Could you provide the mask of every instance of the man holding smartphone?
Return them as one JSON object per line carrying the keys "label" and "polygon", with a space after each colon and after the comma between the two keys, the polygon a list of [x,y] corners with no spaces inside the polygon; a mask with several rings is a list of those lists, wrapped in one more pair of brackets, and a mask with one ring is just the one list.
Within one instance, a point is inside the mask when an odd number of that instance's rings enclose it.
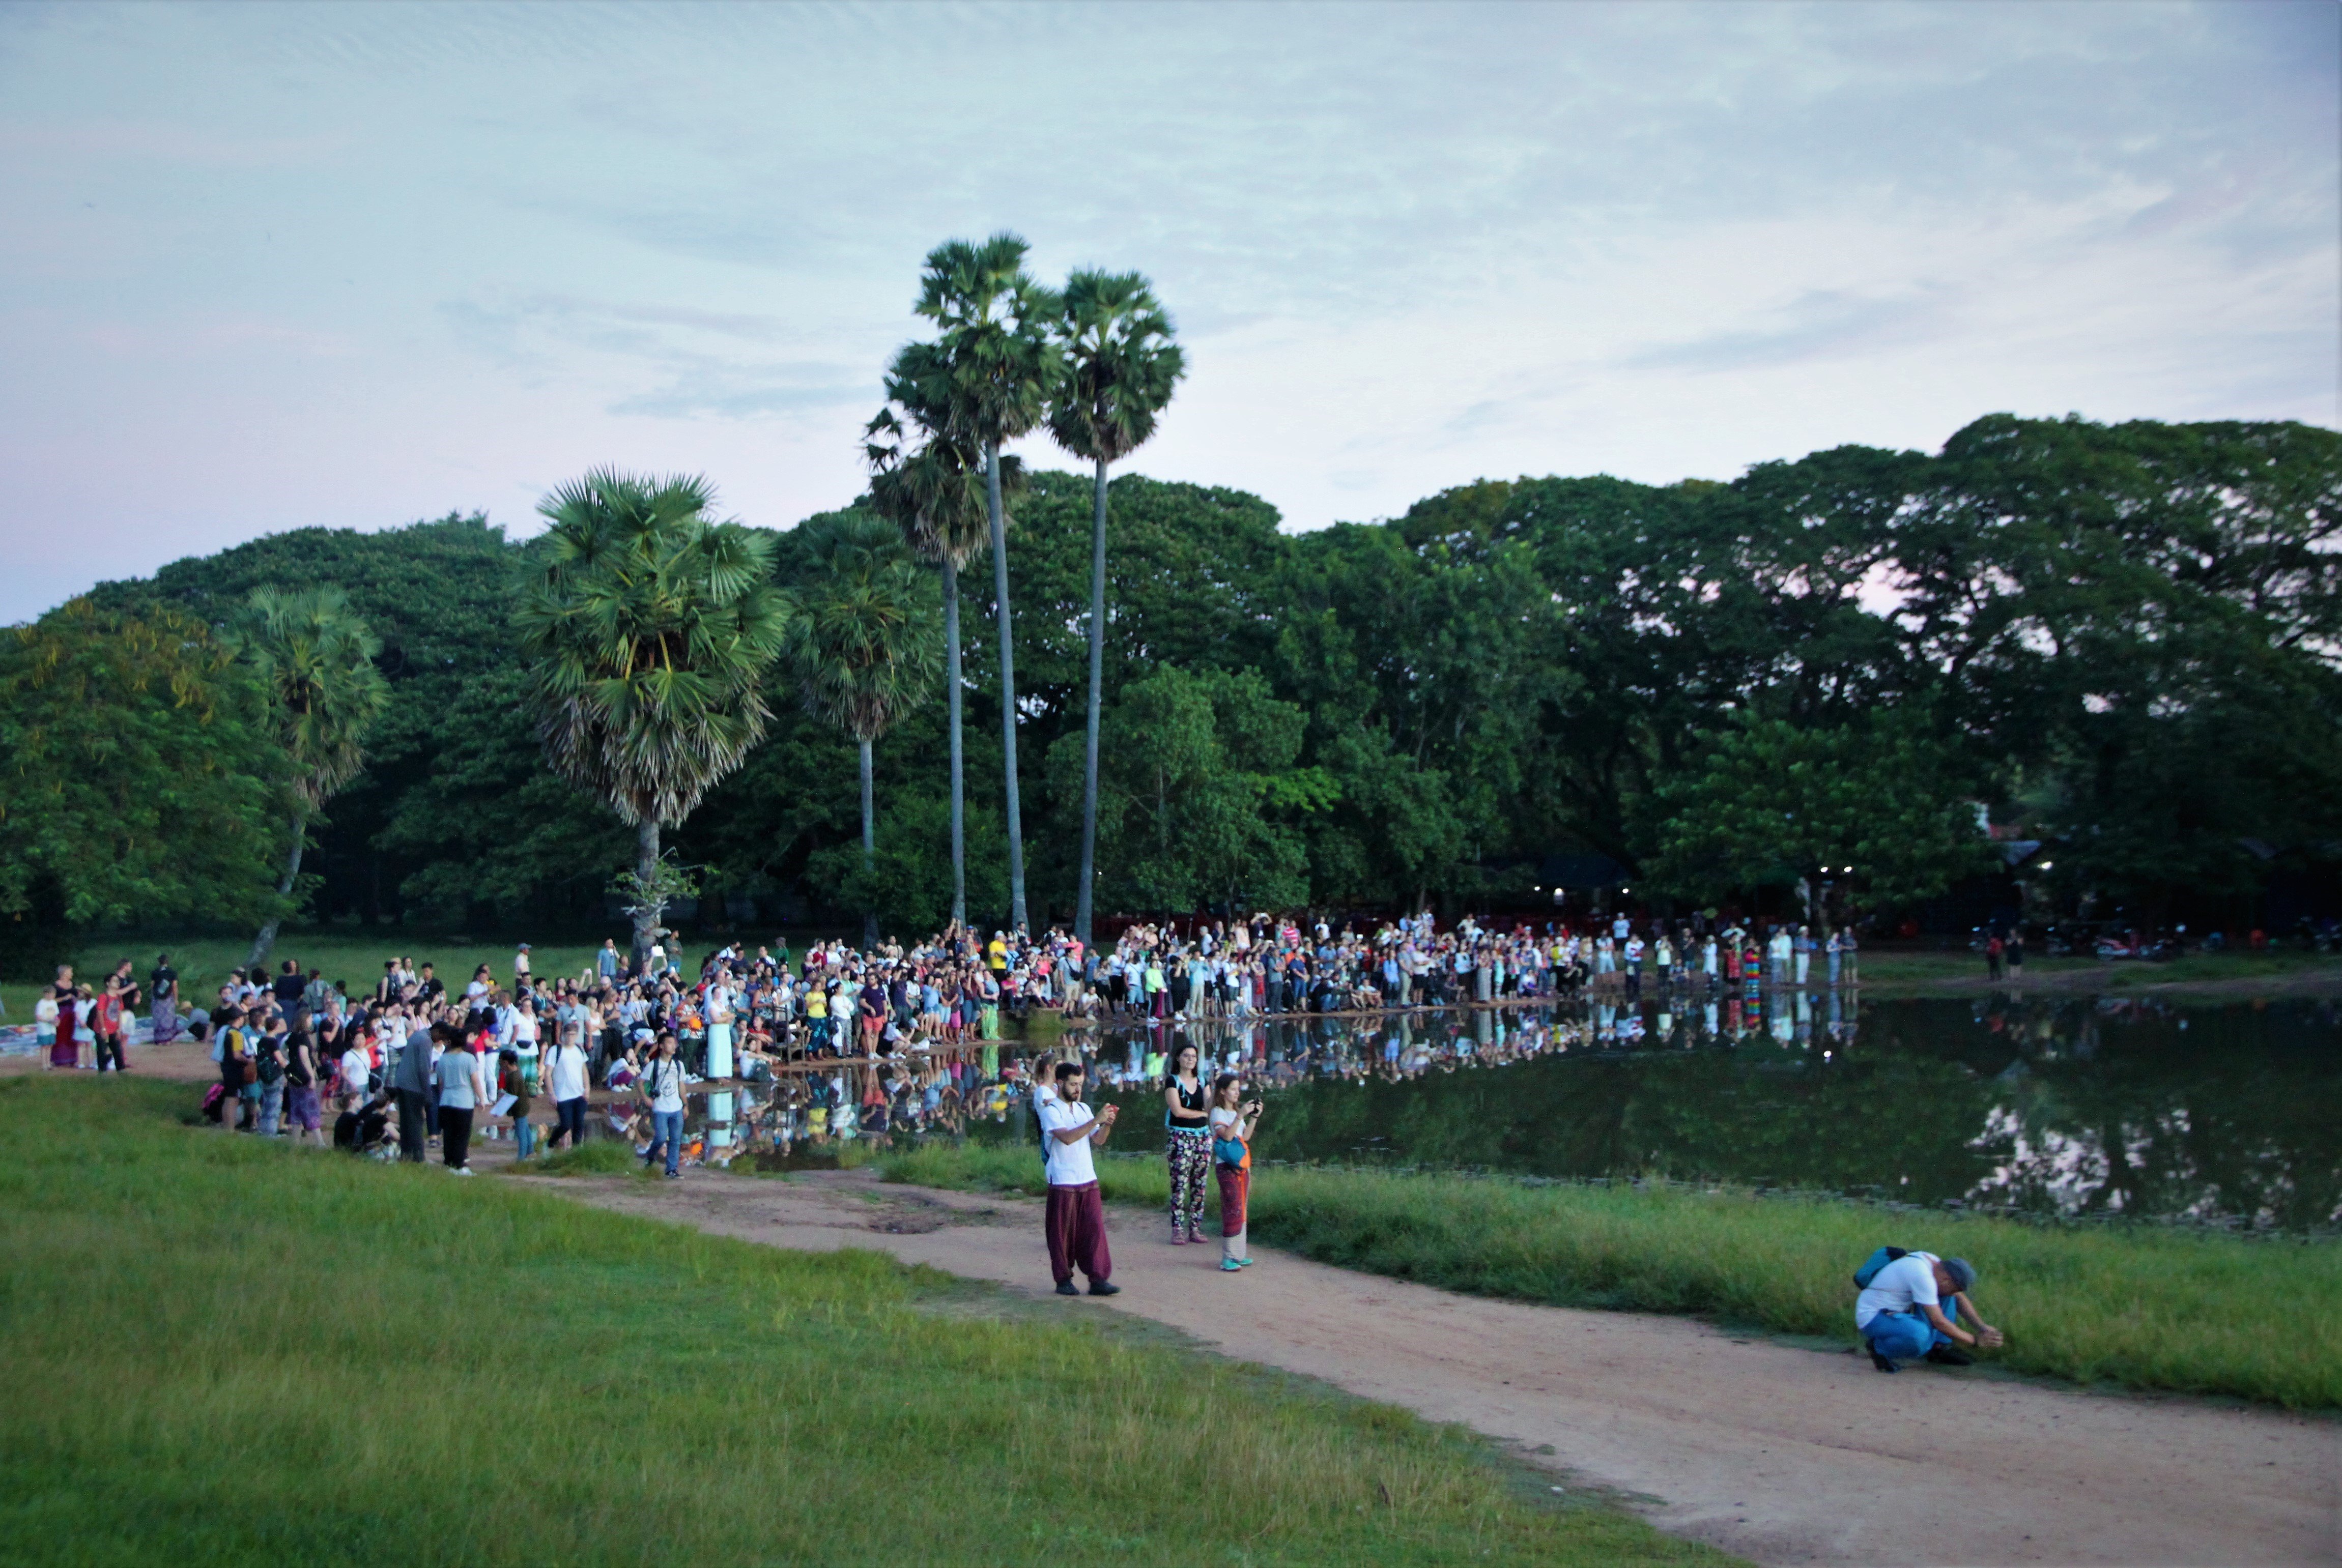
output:
{"label": "man holding smartphone", "polygon": [[1040,1102],[1037,1108],[1046,1144],[1047,1195],[1045,1231],[1057,1294],[1079,1295],[1072,1276],[1076,1267],[1087,1277],[1092,1296],[1110,1296],[1121,1289],[1110,1283],[1111,1261],[1091,1146],[1108,1136],[1119,1111],[1112,1105],[1097,1116],[1081,1100],[1085,1073],[1079,1062],[1066,1062],[1056,1066],[1056,1095]]}

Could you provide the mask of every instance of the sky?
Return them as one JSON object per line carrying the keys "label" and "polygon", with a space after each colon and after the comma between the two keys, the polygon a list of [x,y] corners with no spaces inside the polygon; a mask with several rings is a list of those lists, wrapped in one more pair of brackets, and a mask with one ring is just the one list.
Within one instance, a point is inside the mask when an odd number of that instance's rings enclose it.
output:
{"label": "sky", "polygon": [[[93,584],[297,525],[373,528],[473,509],[525,534],[544,493],[593,466],[706,474],[729,515],[776,527],[851,500],[886,359],[924,327],[911,313],[922,255],[943,239],[1019,232],[1045,281],[1090,265],[1147,273],[1176,321],[1192,368],[1155,438],[1123,470],[1256,492],[1296,530],[1397,514],[1420,497],[1482,477],[1601,473],[1663,484],[1849,443],[1930,450],[1978,414],[2342,422],[2342,10],[2327,3],[2127,4],[886,5],[44,5],[0,4],[0,621],[26,620]],[[1080,466],[1036,439],[1028,462]]]}

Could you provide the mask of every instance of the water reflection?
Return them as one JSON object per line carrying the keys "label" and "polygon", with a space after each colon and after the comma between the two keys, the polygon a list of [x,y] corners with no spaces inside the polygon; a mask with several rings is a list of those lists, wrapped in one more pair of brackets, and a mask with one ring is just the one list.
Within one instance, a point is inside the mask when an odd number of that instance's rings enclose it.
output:
{"label": "water reflection", "polygon": [[[2342,1024],[2331,1004],[2294,1003],[2178,1010],[2117,999],[1897,1001],[1857,1005],[1847,993],[1778,996],[1658,996],[1520,1008],[1233,1024],[1209,1022],[1066,1036],[1091,1067],[1094,1099],[1126,1105],[1117,1149],[1159,1148],[1161,1063],[1178,1042],[1196,1044],[1207,1071],[1241,1071],[1272,1097],[1256,1152],[1262,1159],[1382,1164],[1576,1178],[1654,1174],[2077,1215],[2127,1213],[2304,1229],[2342,1223]],[[1013,1044],[954,1062],[826,1069],[805,1078],[691,1097],[692,1158],[720,1164],[747,1153],[766,1165],[834,1163],[838,1147],[938,1135],[1004,1142],[1030,1138]]]}

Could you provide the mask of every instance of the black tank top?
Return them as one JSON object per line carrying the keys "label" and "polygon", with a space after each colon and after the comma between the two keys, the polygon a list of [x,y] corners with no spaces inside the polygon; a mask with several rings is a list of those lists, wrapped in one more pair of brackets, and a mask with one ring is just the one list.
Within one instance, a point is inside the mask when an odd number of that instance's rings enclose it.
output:
{"label": "black tank top", "polygon": [[1209,1124],[1205,1110],[1205,1093],[1199,1077],[1196,1088],[1191,1091],[1180,1084],[1176,1077],[1168,1081],[1168,1084],[1175,1092],[1180,1109],[1169,1114],[1169,1126],[1190,1130],[1202,1129]]}

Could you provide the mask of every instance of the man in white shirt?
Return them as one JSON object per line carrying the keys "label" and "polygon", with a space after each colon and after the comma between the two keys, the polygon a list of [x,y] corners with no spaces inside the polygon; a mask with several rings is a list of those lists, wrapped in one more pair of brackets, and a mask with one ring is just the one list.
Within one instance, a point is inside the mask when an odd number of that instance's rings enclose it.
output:
{"label": "man in white shirt", "polygon": [[1119,1113],[1113,1105],[1097,1116],[1081,1101],[1084,1073],[1079,1062],[1066,1062],[1056,1067],[1056,1094],[1036,1104],[1046,1142],[1047,1198],[1044,1227],[1056,1293],[1063,1295],[1079,1294],[1072,1278],[1076,1266],[1089,1280],[1089,1294],[1105,1297],[1120,1292],[1109,1280],[1111,1269],[1101,1197],[1094,1166],[1092,1145],[1106,1139]]}
{"label": "man in white shirt", "polygon": [[[1968,1365],[1973,1360],[1953,1345],[1997,1347],[2004,1340],[2000,1331],[1983,1322],[1967,1297],[1976,1280],[1976,1269],[1964,1259],[1944,1260],[1926,1252],[1912,1252],[1878,1270],[1857,1298],[1855,1321],[1877,1369],[1884,1373],[1898,1372],[1897,1358],[1922,1358],[1942,1364]],[[1977,1332],[1964,1330],[1942,1310],[1946,1302],[1966,1316]]]}
{"label": "man in white shirt", "polygon": [[565,1027],[558,1042],[547,1054],[545,1064],[547,1092],[555,1103],[556,1130],[547,1144],[548,1150],[566,1138],[568,1147],[575,1148],[582,1144],[588,1093],[588,1060],[581,1044],[583,1026],[573,1024]]}

